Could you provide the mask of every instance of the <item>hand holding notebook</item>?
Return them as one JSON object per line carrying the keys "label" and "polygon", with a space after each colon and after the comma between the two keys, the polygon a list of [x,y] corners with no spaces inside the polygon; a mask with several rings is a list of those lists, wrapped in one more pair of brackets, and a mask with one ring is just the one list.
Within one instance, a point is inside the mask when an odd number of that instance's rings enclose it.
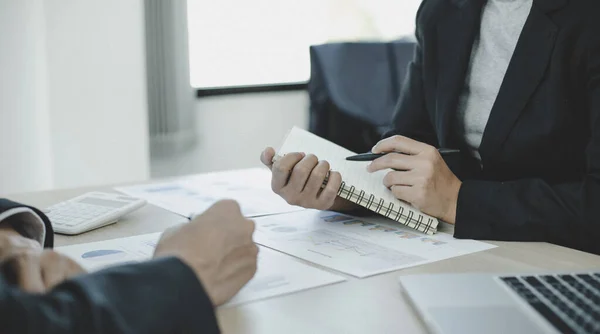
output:
{"label": "hand holding notebook", "polygon": [[293,127],[276,155],[280,157],[293,152],[305,152],[314,154],[320,159],[328,161],[332,170],[341,173],[342,182],[338,190],[339,196],[359,205],[425,233],[432,234],[436,232],[438,220],[419,211],[405,202],[398,200],[384,184],[384,177],[390,170],[381,170],[371,173],[366,172],[369,162],[361,162],[345,161],[346,157],[353,155],[354,153],[306,131]]}

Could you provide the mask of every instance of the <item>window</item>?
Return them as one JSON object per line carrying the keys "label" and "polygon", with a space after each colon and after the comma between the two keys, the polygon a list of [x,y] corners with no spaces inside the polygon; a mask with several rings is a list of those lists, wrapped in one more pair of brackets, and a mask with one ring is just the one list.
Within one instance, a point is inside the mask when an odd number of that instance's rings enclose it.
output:
{"label": "window", "polygon": [[191,80],[192,86],[202,89],[307,82],[310,72],[308,46],[328,42],[370,40],[390,40],[413,35],[415,16],[421,0],[198,0],[188,0],[188,16]]}

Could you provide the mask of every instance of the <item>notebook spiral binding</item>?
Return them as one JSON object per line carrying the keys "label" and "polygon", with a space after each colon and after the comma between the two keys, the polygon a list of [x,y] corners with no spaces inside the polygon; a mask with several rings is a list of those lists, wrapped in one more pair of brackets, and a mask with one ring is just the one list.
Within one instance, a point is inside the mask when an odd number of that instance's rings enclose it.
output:
{"label": "notebook spiral binding", "polygon": [[[407,209],[408,213],[404,214],[405,208],[399,205],[398,211],[394,209],[394,203],[390,202],[386,204],[385,200],[381,198],[377,200],[374,195],[370,194],[367,200],[364,199],[365,191],[360,190],[357,195],[357,190],[353,185],[347,190],[346,183],[342,181],[337,194],[347,200],[357,204],[402,224],[415,229],[426,234],[432,235],[437,232],[437,220],[429,217],[427,217],[427,222],[424,223],[425,216],[417,212],[417,218],[414,217],[415,213],[413,210]],[[320,188],[325,188],[329,180],[330,170],[326,176]],[[273,159],[274,163],[282,157],[277,155]],[[376,208],[371,207],[376,204]]]}
{"label": "notebook spiral binding", "polygon": [[376,212],[386,217],[394,220],[409,227],[413,228],[424,233],[432,235],[436,232],[437,228],[436,220],[428,217],[426,223],[424,222],[425,216],[421,214],[416,213],[412,210],[399,206],[397,210],[394,209],[394,203],[390,202],[386,204],[385,200],[381,198],[377,199],[374,195],[370,194],[368,198],[365,197],[366,194],[364,190],[358,190],[353,186],[347,187],[345,182],[342,182],[338,191],[338,196]]}

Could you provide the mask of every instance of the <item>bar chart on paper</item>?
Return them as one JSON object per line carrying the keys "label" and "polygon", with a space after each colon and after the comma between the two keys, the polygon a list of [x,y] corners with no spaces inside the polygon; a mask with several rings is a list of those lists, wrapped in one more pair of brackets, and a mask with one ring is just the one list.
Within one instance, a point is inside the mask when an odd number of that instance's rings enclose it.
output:
{"label": "bar chart on paper", "polygon": [[468,240],[457,240],[445,233],[439,233],[434,236],[427,235],[381,217],[361,219],[347,215],[326,211],[306,210],[281,215],[255,218],[256,230],[254,237],[256,242],[263,245],[323,266],[358,277],[364,277],[480,251],[496,247],[482,242]]}

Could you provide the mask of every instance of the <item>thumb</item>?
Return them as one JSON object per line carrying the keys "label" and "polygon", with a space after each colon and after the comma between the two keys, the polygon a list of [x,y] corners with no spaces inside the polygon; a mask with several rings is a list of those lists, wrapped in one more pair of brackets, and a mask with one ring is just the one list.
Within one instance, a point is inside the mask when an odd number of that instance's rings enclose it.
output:
{"label": "thumb", "polygon": [[261,162],[266,166],[270,168],[272,167],[273,161],[272,161],[275,155],[275,151],[272,147],[268,147],[262,152],[261,157]]}

